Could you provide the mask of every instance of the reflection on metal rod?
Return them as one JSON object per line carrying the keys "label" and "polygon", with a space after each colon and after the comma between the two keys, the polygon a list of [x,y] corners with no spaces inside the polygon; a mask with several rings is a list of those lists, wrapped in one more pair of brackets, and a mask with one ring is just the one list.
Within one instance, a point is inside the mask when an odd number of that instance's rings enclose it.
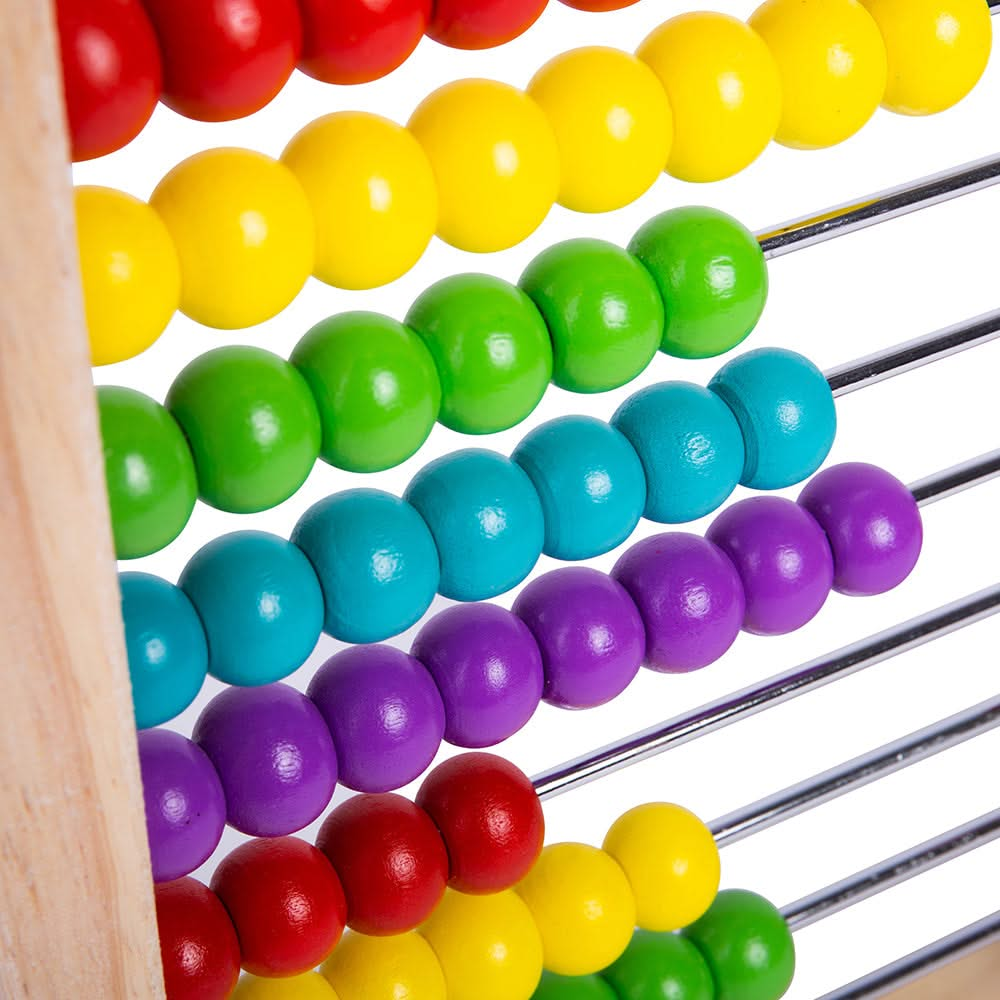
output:
{"label": "reflection on metal rod", "polygon": [[1000,476],[1000,448],[927,477],[909,485],[910,490],[917,502],[918,506],[922,507],[962,492]]}

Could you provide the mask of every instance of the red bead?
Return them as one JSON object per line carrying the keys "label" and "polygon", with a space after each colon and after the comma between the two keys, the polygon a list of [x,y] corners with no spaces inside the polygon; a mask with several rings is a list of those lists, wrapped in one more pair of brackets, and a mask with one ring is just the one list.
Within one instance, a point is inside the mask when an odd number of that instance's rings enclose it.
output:
{"label": "red bead", "polygon": [[344,893],[337,875],[324,855],[311,845],[293,836],[250,840],[232,851],[217,868],[210,884],[227,908],[237,930],[244,969],[256,975],[275,977],[296,975],[312,969],[327,958],[341,937],[345,925],[346,909]]}
{"label": "red bead", "polygon": [[613,11],[626,8],[635,4],[639,0],[561,0],[566,5],[579,10],[591,12],[604,12]]}
{"label": "red bead", "polygon": [[338,84],[360,84],[380,78],[390,73],[406,60],[419,42],[430,20],[432,0],[300,0],[303,29],[303,47],[299,66],[305,73],[324,82]]}
{"label": "red bead", "polygon": [[348,924],[353,930],[369,935],[391,935],[415,929],[431,914],[444,893],[448,878],[448,855],[440,834],[425,811],[399,795],[388,793],[355,796],[341,805],[328,816],[317,837],[317,845],[330,860],[340,876],[347,900]]}
{"label": "red bead", "polygon": [[73,161],[81,161],[108,154],[124,146],[140,133],[152,113],[160,96],[162,77],[159,47],[151,25],[138,0],[58,0],[56,12],[61,51],[64,91]]}
{"label": "red bead", "polygon": [[452,887],[467,894],[491,894],[513,887],[531,870],[541,851],[544,838],[544,819],[541,804],[529,778],[517,768],[500,757],[484,753],[468,753],[449,759],[432,770],[421,785],[416,801],[431,817],[441,832],[448,851]]}
{"label": "red bead", "polygon": [[440,43],[454,48],[470,50],[492,48],[503,44],[519,36],[535,22],[545,8],[547,0],[436,0],[427,34]]}
{"label": "red bead", "polygon": [[268,104],[285,84],[296,65],[301,51],[302,27],[296,0],[143,0],[160,41],[164,72],[164,103],[186,117],[204,121],[226,121],[245,117]]}
{"label": "red bead", "polygon": [[216,894],[200,882],[189,877],[155,885],[155,904],[167,1000],[220,1000],[229,996],[235,987],[239,976],[240,956],[238,940],[231,920]]}

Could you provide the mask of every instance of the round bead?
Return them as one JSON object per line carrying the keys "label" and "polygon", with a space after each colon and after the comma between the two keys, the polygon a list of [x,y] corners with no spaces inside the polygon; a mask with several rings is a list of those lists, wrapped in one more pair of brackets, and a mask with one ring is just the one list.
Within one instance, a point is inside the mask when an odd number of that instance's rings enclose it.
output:
{"label": "round bead", "polygon": [[[551,127],[538,105],[523,93],[506,84],[490,80],[472,79],[453,82],[436,90],[419,105],[408,125],[429,157],[436,178],[439,195],[438,236],[460,249],[482,253],[503,250],[522,241],[541,224],[558,194],[560,171],[558,151]],[[507,0],[494,0],[498,5],[511,6]]]}
{"label": "round bead", "polygon": [[437,221],[437,192],[431,167],[423,150],[409,131],[389,120],[362,112],[340,112],[316,119],[294,136],[282,155],[282,161],[296,175],[309,201],[316,223],[316,277],[337,288],[368,289],[389,283],[408,271],[421,256],[434,234]]}
{"label": "round bead", "polygon": [[580,977],[561,976],[544,970],[538,987],[532,995],[532,1000],[620,1000],[619,994],[599,975]]}
{"label": "round bead", "polygon": [[644,371],[660,346],[664,328],[664,305],[651,275],[630,253],[613,244],[598,240],[582,238],[557,243],[532,259],[518,283],[539,309],[548,328],[553,350],[552,381],[561,388],[582,393],[604,392],[628,383]]}
{"label": "round bead", "polygon": [[776,62],[760,37],[742,21],[722,13],[697,12],[678,15],[656,28],[639,47],[636,55],[650,66],[665,89],[673,114],[673,141],[666,167],[669,173],[683,180],[697,182],[717,181],[735,174],[754,161],[774,137],[781,111],[782,96]]}
{"label": "round bead", "polygon": [[782,88],[781,117],[775,137],[783,145],[804,149],[831,147],[855,134],[873,115],[885,95],[887,80],[887,53],[877,24],[857,0],[767,0],[749,17],[749,25],[761,35],[777,63]]}
{"label": "round bead", "polygon": [[525,32],[537,19],[545,8],[547,0],[435,0],[430,24],[426,33],[437,42],[458,49],[475,50],[491,48],[507,43]]}
{"label": "round bead", "polygon": [[596,12],[605,12],[623,9],[632,5],[639,0],[560,0],[566,5],[581,11]]}
{"label": "round bead", "polygon": [[478,601],[509,591],[527,576],[541,554],[544,535],[544,520],[538,495],[524,470],[504,456],[482,449],[464,449],[442,457],[419,470],[404,494],[429,527],[440,555],[441,571],[439,590],[443,596],[459,601]]}
{"label": "round bead", "polygon": [[439,583],[438,552],[426,523],[412,506],[396,497],[375,490],[357,489],[337,493],[312,505],[299,520],[292,533],[292,542],[302,548],[315,568],[323,590],[326,610],[324,629],[336,639],[354,643],[377,642],[403,632],[419,620],[431,604]]}
{"label": "round bead", "polygon": [[233,996],[233,1000],[338,1000],[337,995],[324,977],[312,970],[300,975],[283,978],[267,978],[248,975],[242,977]]}
{"label": "round bead", "polygon": [[277,837],[247,841],[229,853],[219,864],[210,885],[221,899],[233,920],[240,942],[243,968],[254,975],[282,977],[306,973],[328,957],[343,933],[346,916],[345,896],[337,874],[321,851],[297,837]]}
{"label": "round bead", "polygon": [[315,402],[303,377],[286,360],[256,347],[232,346],[211,350],[194,359],[177,375],[166,397],[166,407],[182,427],[193,454],[201,499],[215,507],[233,513],[250,513],[270,509],[294,494],[307,478],[320,452],[321,428]]}
{"label": "round bead", "polygon": [[323,823],[315,841],[340,874],[347,900],[349,926],[360,933],[373,935],[394,935],[415,929],[429,916],[442,898],[448,878],[448,857],[443,840],[427,813],[402,796],[387,794],[354,796],[336,808]]}
{"label": "round bead", "polygon": [[746,604],[743,630],[760,635],[781,635],[802,627],[818,613],[831,591],[833,580],[833,559],[829,542],[818,522],[803,508],[784,498],[762,496],[745,499],[723,511],[710,526],[705,538],[718,546],[734,564],[742,582]]}
{"label": "round bead", "polygon": [[788,927],[778,910],[763,897],[744,890],[723,890],[705,916],[684,931],[683,936],[697,947],[707,962],[716,985],[715,1000],[777,1000],[785,994],[793,979],[795,964],[794,942]]}
{"label": "round bead", "polygon": [[611,966],[602,973],[603,979],[614,988],[614,996],[620,1000],[715,1000],[716,992],[710,969],[698,949],[682,936],[637,930],[623,955]]}
{"label": "round bead", "polygon": [[208,326],[223,329],[247,328],[273,317],[295,298],[314,267],[315,226],[307,196],[292,172],[278,162],[256,151],[223,148],[201,152],[181,162],[163,178],[151,196],[151,205],[161,215],[176,246],[182,278],[180,308],[188,317]]}
{"label": "round bead", "polygon": [[505,740],[521,729],[533,715],[540,702],[544,680],[541,656],[536,642],[523,622],[505,609],[491,603],[452,606],[438,613],[422,627],[412,646],[412,654],[423,663],[435,681],[444,703],[445,719],[444,738],[453,745],[474,748],[493,746]]}
{"label": "round bead", "polygon": [[328,725],[336,748],[340,782],[349,788],[365,792],[383,792],[400,788],[420,776],[431,763],[440,745],[445,727],[445,710],[433,679],[420,662],[396,648],[378,645],[348,647],[327,660],[312,678],[307,691]]}
{"label": "round bead", "polygon": [[745,601],[742,583],[734,565],[717,546],[698,535],[672,532],[646,538],[631,546],[619,559],[612,572],[612,577],[624,586],[639,610],[646,636],[645,665],[658,672],[677,673],[699,669],[719,659],[730,647],[739,633],[744,619]]}
{"label": "round bead", "polygon": [[115,386],[99,386],[97,390],[97,402],[104,457],[105,476],[117,559],[138,558],[163,549],[180,534],[192,513],[197,496],[197,483],[191,451],[178,424],[163,406],[133,389]]}
{"label": "round bead", "polygon": [[81,282],[92,364],[100,366],[125,360],[144,352],[160,335],[178,307],[181,294],[181,273],[176,250],[166,225],[149,205],[123,192],[97,186],[81,186],[74,189],[74,206]]}
{"label": "round bead", "polygon": [[809,482],[798,498],[798,503],[818,521],[828,538],[833,555],[834,570],[833,587],[837,592],[854,596],[877,595],[891,590],[908,577],[918,560],[922,544],[922,521],[914,496],[902,482],[878,467],[862,463],[846,463],[823,470]]}
{"label": "round bead", "polygon": [[332,985],[342,1000],[446,1000],[446,987],[440,964],[424,938],[414,932],[383,937],[374,937],[348,931],[332,955],[322,966],[321,972]]}
{"label": "round bead", "polygon": [[167,882],[189,874],[207,860],[219,844],[225,825],[226,805],[220,780],[210,760],[196,745],[179,733],[162,729],[148,729],[138,733],[138,748],[144,795],[146,822],[154,882]]}
{"label": "round bead", "polygon": [[331,799],[337,780],[337,761],[331,736],[318,710],[304,695],[286,685],[275,684],[253,688],[230,687],[219,694],[205,707],[195,725],[192,736],[216,766],[225,792],[228,823],[245,834],[263,837],[281,836],[303,828],[319,816]]}
{"label": "round bead", "polygon": [[519,288],[497,278],[479,274],[465,274],[441,279],[418,297],[407,314],[406,322],[426,343],[442,380],[440,422],[453,430],[473,434],[493,433],[516,425],[533,411],[547,388],[552,372],[552,347],[544,321],[534,304]]}
{"label": "round bead", "polygon": [[198,550],[186,566],[177,582],[196,608],[207,635],[210,674],[228,684],[251,686],[267,684],[280,680],[297,670],[312,652],[321,633],[324,613],[322,592],[314,570],[302,551],[285,539],[260,531],[239,531],[217,537]]}
{"label": "round bead", "polygon": [[449,890],[439,906],[421,931],[435,952],[445,975],[448,1000],[529,1000],[540,978],[542,970],[542,947],[538,930],[529,911],[521,899],[511,890],[489,895],[472,896]]}
{"label": "round bead", "polygon": [[622,586],[603,573],[587,567],[566,567],[549,572],[535,579],[522,590],[514,604],[514,612],[523,619],[534,635],[541,651],[545,677],[544,700],[562,708],[578,709],[594,707],[608,702],[625,690],[637,673],[643,661],[645,636],[641,619],[634,603]]}
{"label": "round bead", "polygon": [[136,727],[142,730],[169,721],[190,705],[201,689],[207,672],[208,650],[203,626],[192,604],[182,591],[162,578],[143,573],[127,572],[119,575],[122,613]]}
{"label": "round bead", "polygon": [[670,106],[660,82],[650,68],[633,56],[616,49],[595,46],[575,49],[555,57],[543,66],[532,79],[526,91],[546,113],[556,138],[562,169],[558,203],[578,212],[606,212],[628,205],[651,187],[664,169],[670,149],[673,125]]}
{"label": "round bead", "polygon": [[743,485],[758,490],[783,488],[805,480],[822,465],[834,442],[837,424],[835,403],[831,389],[823,373],[804,356],[782,349],[764,348],[745,353],[724,365],[709,384],[709,389],[723,399],[737,419],[745,445],[745,462],[740,480]]}
{"label": "round bead", "polygon": [[449,857],[451,888],[469,894],[489,894],[512,888],[530,871],[541,852],[544,838],[544,817],[540,801],[529,778],[512,764],[496,756],[483,753],[467,753],[450,759],[435,767],[424,780],[416,797],[416,804],[426,810],[443,837]]}

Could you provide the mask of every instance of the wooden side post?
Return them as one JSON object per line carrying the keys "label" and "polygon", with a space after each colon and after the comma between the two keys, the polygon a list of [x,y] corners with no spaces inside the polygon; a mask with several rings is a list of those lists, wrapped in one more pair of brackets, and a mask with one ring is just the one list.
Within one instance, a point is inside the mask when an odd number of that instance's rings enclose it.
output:
{"label": "wooden side post", "polygon": [[890,994],[887,1000],[969,1000],[992,1000],[1000,994],[1000,943],[995,943],[980,950]]}

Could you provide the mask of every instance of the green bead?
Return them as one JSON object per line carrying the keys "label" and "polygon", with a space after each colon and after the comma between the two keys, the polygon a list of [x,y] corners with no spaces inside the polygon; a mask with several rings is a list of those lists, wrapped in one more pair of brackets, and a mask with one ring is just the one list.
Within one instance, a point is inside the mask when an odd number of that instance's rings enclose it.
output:
{"label": "green bead", "polygon": [[664,212],[640,227],[628,248],[646,266],[657,284],[665,305],[666,319],[661,348],[667,354],[684,358],[710,358],[727,352],[746,338],[758,322],[766,303],[768,288],[766,262],[757,240],[742,224],[724,213],[707,207],[683,207]]}
{"label": "green bead", "polygon": [[215,349],[195,359],[176,377],[165,403],[185,432],[193,452],[201,499],[213,506],[232,513],[249,513],[268,509],[286,500],[303,484],[318,456],[321,436],[319,415],[308,385],[296,369],[283,359],[259,348],[233,346]]}
{"label": "green bead", "polygon": [[433,359],[423,341],[411,331],[391,318],[371,312],[348,312],[317,323],[298,343],[290,359],[307,381],[315,399],[322,426],[321,456],[333,466],[355,472],[374,472],[398,466],[418,450],[429,434],[439,412],[441,387]]}
{"label": "green bead", "polygon": [[154,400],[132,389],[114,386],[103,386],[96,389],[113,535],[117,559],[138,558],[160,550],[176,538],[188,521],[197,497],[195,468],[191,453],[180,427],[166,409]]}
{"label": "green bead", "polygon": [[676,934],[637,930],[624,954],[601,974],[613,988],[619,1000],[714,1000],[715,990],[712,975],[704,958],[694,945]]}
{"label": "green bead", "polygon": [[745,890],[726,890],[720,892],[706,914],[681,933],[701,951],[708,964],[716,984],[718,1000],[777,1000],[784,995],[792,982],[795,966],[795,955],[793,939],[786,923],[777,909],[763,897]]}
{"label": "green bead", "polygon": [[465,274],[443,279],[430,287],[413,303],[405,322],[419,334],[429,348],[439,372],[442,389],[440,422],[453,430],[470,434],[486,434],[510,428],[528,416],[539,402],[552,375],[552,347],[546,325],[534,304],[519,288],[497,278],[478,274]]}
{"label": "green bead", "polygon": [[646,368],[660,346],[664,328],[664,308],[658,289],[649,272],[626,250],[605,241],[583,238],[557,243],[534,258],[520,278],[520,287],[531,297],[547,323],[554,351],[553,380],[556,385],[573,392],[588,393],[608,391],[630,382]]}
{"label": "green bead", "polygon": [[612,988],[599,976],[595,975],[576,977],[558,975],[545,970],[539,984],[532,996],[532,1000],[620,1000]]}

